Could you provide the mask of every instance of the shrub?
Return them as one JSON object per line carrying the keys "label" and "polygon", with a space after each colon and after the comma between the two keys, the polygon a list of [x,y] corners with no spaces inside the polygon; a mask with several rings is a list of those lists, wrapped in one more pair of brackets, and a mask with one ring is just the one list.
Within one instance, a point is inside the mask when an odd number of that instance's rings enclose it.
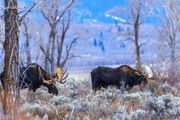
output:
{"label": "shrub", "polygon": [[71,100],[67,97],[63,96],[58,95],[60,96],[53,96],[51,100],[50,99],[50,103],[53,105],[57,105],[55,106],[62,104],[69,103],[70,101]]}
{"label": "shrub", "polygon": [[166,94],[168,95],[163,95],[156,98],[157,97],[152,97],[151,99],[147,100],[147,104],[149,108],[149,111],[152,111],[152,109],[155,113],[155,115],[162,117],[164,116],[172,118],[176,118],[180,116],[180,98],[178,97],[176,97],[171,94]]}
{"label": "shrub", "polygon": [[151,80],[147,82],[149,83],[146,85],[146,89],[150,90],[153,94],[156,90],[158,90],[159,89],[159,85],[157,81]]}
{"label": "shrub", "polygon": [[[155,81],[148,83],[147,87],[143,92],[137,91],[135,92],[123,91],[110,86],[106,89],[102,89],[96,92],[92,91],[90,83],[90,80],[86,80],[82,81],[71,78],[67,80],[66,84],[56,84],[59,91],[58,97],[48,93],[47,90],[40,89],[39,88],[35,94],[36,101],[30,103],[26,103],[24,97],[22,97],[22,107],[21,112],[26,114],[28,118],[33,116],[37,119],[41,119],[45,120],[50,119],[55,119],[58,117],[66,120],[77,119],[87,120],[92,119],[115,119],[126,120],[130,119],[134,120],[155,119],[161,119],[165,118],[172,119],[178,119],[180,116],[180,99],[178,96],[177,98],[180,87],[177,86],[177,88],[165,83],[161,85]],[[160,96],[158,97],[155,95],[159,92],[161,92]],[[166,93],[173,93],[171,94],[162,95]]]}
{"label": "shrub", "polygon": [[132,111],[130,112],[130,116],[129,114],[131,120],[143,120],[147,119],[148,113],[146,110],[140,109],[136,109],[138,110]]}
{"label": "shrub", "polygon": [[46,110],[39,104],[37,103],[25,103],[22,107],[21,112],[28,113],[32,114],[34,116],[38,115],[38,116],[42,117],[46,114]]}
{"label": "shrub", "polygon": [[126,107],[124,106],[120,106],[117,111],[113,117],[114,120],[119,120],[117,119],[122,120],[126,120],[128,118],[128,114],[126,110]]}
{"label": "shrub", "polygon": [[162,84],[160,88],[163,90],[164,94],[165,92],[166,94],[171,92],[171,85],[169,85],[166,81],[163,85]]}

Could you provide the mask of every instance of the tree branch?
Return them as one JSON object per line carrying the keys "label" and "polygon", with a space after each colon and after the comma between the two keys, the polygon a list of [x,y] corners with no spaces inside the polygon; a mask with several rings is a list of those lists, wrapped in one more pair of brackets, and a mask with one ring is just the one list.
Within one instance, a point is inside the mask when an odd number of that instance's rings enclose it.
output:
{"label": "tree branch", "polygon": [[49,18],[47,18],[49,17],[45,15],[47,14],[43,13],[45,12],[41,10],[41,12],[43,16],[48,22],[51,27],[52,27],[52,24]]}
{"label": "tree branch", "polygon": [[46,57],[47,57],[50,62],[52,61],[50,57],[46,55],[46,54],[45,50],[41,44],[39,45],[40,49],[45,56]]}
{"label": "tree branch", "polygon": [[79,37],[75,37],[71,42],[70,44],[66,46],[66,55],[65,59],[61,62],[61,66],[64,67],[65,64],[68,60],[73,58],[74,57],[76,56],[74,55],[69,56],[71,55],[69,55],[73,45],[78,38]]}
{"label": "tree branch", "polygon": [[76,0],[72,0],[64,9],[61,14],[60,14],[58,19],[56,20],[55,24],[57,24],[60,20],[67,10],[68,9],[72,6],[75,1]]}
{"label": "tree branch", "polygon": [[140,49],[143,45],[148,44],[145,42],[143,44],[142,42],[139,46]]}
{"label": "tree branch", "polygon": [[135,40],[131,37],[128,38],[124,40],[126,41],[130,41],[130,40],[134,41]]}
{"label": "tree branch", "polygon": [[28,9],[26,13],[23,13],[25,14],[20,17],[18,23],[19,21],[19,24],[20,26],[22,22],[25,17],[31,12],[34,7],[35,7],[36,3],[32,3],[34,4]]}
{"label": "tree branch", "polygon": [[64,20],[62,22],[62,28],[63,26],[62,34],[64,34],[64,38],[66,34],[68,29],[69,29],[70,25],[70,12],[68,12],[68,20],[66,26]]}

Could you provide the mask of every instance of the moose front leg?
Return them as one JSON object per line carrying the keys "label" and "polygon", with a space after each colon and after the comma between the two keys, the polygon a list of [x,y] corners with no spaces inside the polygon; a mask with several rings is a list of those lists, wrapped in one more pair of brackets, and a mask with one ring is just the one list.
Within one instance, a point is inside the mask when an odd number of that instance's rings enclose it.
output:
{"label": "moose front leg", "polygon": [[127,78],[123,77],[119,80],[119,88],[123,90],[123,91],[126,90],[126,84],[127,86],[126,79]]}
{"label": "moose front leg", "polygon": [[127,92],[128,91],[131,89],[132,89],[133,86],[131,85],[125,84],[125,88]]}
{"label": "moose front leg", "polygon": [[29,88],[27,94],[27,98],[26,98],[28,102],[32,102],[35,98],[35,91]]}

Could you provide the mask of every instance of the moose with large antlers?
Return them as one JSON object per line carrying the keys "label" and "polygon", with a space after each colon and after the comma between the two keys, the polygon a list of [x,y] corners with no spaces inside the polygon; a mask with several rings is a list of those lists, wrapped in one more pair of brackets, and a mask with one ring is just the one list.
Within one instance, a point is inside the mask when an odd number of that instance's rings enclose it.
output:
{"label": "moose with large antlers", "polygon": [[139,71],[134,69],[127,65],[123,65],[121,66],[116,68],[112,68],[100,66],[92,70],[91,73],[92,89],[95,91],[99,90],[101,87],[106,88],[110,85],[115,86],[118,88],[122,87],[123,86],[126,90],[130,90],[134,85],[144,85],[146,84],[148,79],[152,79],[153,77],[153,73],[150,67],[149,66],[145,66],[144,68],[144,72]]}
{"label": "moose with large antlers", "polygon": [[[40,65],[34,63],[32,64],[31,64],[26,67],[20,67],[19,79],[18,84],[20,89],[26,88],[30,88],[28,89],[31,90],[35,92],[41,85],[46,86],[48,88],[48,92],[55,95],[58,95],[58,91],[55,85],[56,81],[57,82],[64,84],[66,81],[67,76],[68,78],[68,73],[66,73],[67,69],[64,72],[63,69],[60,67],[59,66],[56,70],[56,73],[53,75],[51,75],[43,69]],[[3,76],[4,72],[3,71],[0,75],[1,82],[4,89],[4,83]]]}

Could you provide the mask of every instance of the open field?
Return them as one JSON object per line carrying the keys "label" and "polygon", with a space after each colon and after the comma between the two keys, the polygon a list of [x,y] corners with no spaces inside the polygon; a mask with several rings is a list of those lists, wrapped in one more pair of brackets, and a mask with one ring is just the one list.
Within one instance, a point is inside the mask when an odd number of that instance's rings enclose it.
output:
{"label": "open field", "polygon": [[107,89],[102,89],[96,93],[91,90],[91,84],[90,75],[84,72],[83,74],[76,74],[72,71],[64,85],[60,84],[56,84],[59,91],[58,96],[54,96],[48,93],[46,87],[42,87],[34,94],[27,91],[29,90],[22,90],[19,109],[20,111],[20,115],[19,119],[38,120],[58,120],[62,119],[69,120],[144,120],[142,119],[151,120],[161,119],[166,120],[171,120],[180,119],[180,84],[172,86],[167,83],[161,83],[161,81],[150,81],[144,89],[143,91],[140,91],[138,86],[136,86],[131,90],[129,92],[110,87]]}

